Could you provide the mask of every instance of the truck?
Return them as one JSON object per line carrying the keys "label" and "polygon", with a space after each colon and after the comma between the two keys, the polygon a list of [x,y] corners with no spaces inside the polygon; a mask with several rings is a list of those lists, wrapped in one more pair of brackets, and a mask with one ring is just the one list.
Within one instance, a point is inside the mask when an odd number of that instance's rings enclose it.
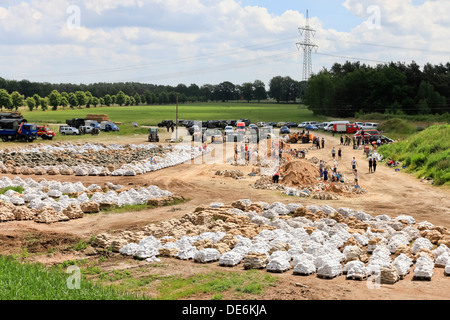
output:
{"label": "truck", "polygon": [[84,126],[85,124],[85,119],[78,118],[74,118],[72,119],[66,120],[66,124],[70,127],[77,128],[77,130],[80,126]]}
{"label": "truck", "polygon": [[359,129],[358,125],[354,124],[336,123],[335,125],[334,123],[333,129],[332,131],[336,133],[346,133],[351,134],[356,133]]}
{"label": "truck", "polygon": [[43,139],[44,140],[51,140],[55,137],[55,133],[52,131],[48,125],[40,125],[42,126],[37,126],[37,136]]}
{"label": "truck", "polygon": [[101,130],[106,132],[113,131],[119,131],[119,128],[114,122],[110,121],[102,121],[100,124]]}
{"label": "truck", "polygon": [[101,127],[99,123],[95,120],[85,120],[84,123],[85,126],[90,126],[98,129],[101,130]]}
{"label": "truck", "polygon": [[30,124],[23,120],[25,119],[0,119],[0,136],[3,142],[10,141],[15,141],[17,140],[23,142],[27,141],[31,142],[37,139],[37,124]]}

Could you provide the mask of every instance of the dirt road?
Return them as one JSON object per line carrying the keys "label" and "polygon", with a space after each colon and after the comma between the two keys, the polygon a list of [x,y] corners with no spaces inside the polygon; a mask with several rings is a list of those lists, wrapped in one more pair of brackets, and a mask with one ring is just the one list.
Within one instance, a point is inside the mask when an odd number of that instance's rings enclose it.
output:
{"label": "dirt road", "polygon": [[[256,201],[274,202],[279,201],[286,203],[297,202],[306,205],[312,204],[321,205],[326,204],[335,208],[346,207],[367,212],[373,216],[384,214],[394,217],[402,214],[411,215],[418,221],[428,221],[436,225],[450,227],[450,189],[443,187],[436,187],[422,183],[411,175],[401,172],[396,172],[380,163],[375,174],[369,174],[367,162],[362,151],[340,146],[338,137],[324,136],[326,141],[324,149],[310,151],[306,157],[314,156],[332,163],[331,150],[332,146],[343,149],[343,156],[339,163],[339,170],[348,177],[352,179],[351,158],[356,157],[360,174],[360,185],[369,192],[365,195],[331,201],[323,201],[305,198],[293,198],[275,191],[259,190],[249,187],[259,178],[246,175],[245,179],[237,180],[214,175],[217,170],[239,169],[246,174],[251,172],[252,167],[239,167],[223,164],[196,165],[186,164],[134,177],[96,177],[56,176],[22,176],[22,178],[32,177],[37,180],[41,178],[60,181],[81,181],[86,185],[93,183],[100,184],[111,182],[117,184],[127,185],[131,183],[135,186],[154,185],[181,195],[191,201],[171,207],[165,207],[129,213],[88,215],[81,219],[47,225],[38,224],[30,221],[0,223],[0,234],[5,238],[34,233],[57,233],[88,239],[92,235],[115,230],[133,230],[148,224],[179,217],[201,205],[207,205],[213,202],[230,203],[235,200],[246,198]],[[299,278],[287,273],[279,276],[282,285],[270,289],[265,297],[269,299],[444,299],[450,299],[450,281],[439,272],[431,282],[416,282],[408,278],[393,286],[382,285],[379,289],[369,290],[365,282],[347,281],[342,277],[327,281],[313,277]],[[144,143],[141,137],[134,137],[120,143]],[[308,294],[303,296],[296,282],[308,286]]]}

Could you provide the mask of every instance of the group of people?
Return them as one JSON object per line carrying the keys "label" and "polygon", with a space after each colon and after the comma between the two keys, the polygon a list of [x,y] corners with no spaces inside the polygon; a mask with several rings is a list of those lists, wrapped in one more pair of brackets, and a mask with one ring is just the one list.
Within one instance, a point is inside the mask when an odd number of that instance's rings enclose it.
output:
{"label": "group of people", "polygon": [[338,170],[338,162],[334,159],[333,169],[331,170],[331,174],[328,170],[328,167],[325,166],[325,163],[321,160],[319,164],[319,168],[320,176],[323,180],[325,183],[329,181],[332,182],[338,182],[343,183],[345,182],[345,178],[343,174]]}
{"label": "group of people", "polygon": [[234,154],[234,161],[237,162],[239,155],[241,160],[246,162],[246,164],[254,163],[255,164],[257,163],[259,159],[258,158],[259,154],[258,153],[257,146],[252,149],[247,145],[249,144],[242,144],[241,143],[239,148],[237,143],[236,145],[235,143]]}
{"label": "group of people", "polygon": [[320,139],[319,137],[314,137],[312,143],[313,141],[313,145],[315,145],[317,149],[322,149],[320,148],[324,149],[325,145],[325,141],[324,138]]}

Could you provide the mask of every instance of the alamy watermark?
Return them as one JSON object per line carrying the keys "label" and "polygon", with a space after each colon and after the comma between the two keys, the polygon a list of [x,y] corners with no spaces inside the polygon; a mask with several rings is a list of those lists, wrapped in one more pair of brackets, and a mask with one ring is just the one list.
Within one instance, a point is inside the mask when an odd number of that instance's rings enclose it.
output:
{"label": "alamy watermark", "polygon": [[79,6],[75,5],[70,5],[72,6],[67,7],[66,12],[67,15],[69,15],[66,21],[66,26],[67,24],[68,29],[72,30],[76,29],[80,29],[81,25],[81,10]]}
{"label": "alamy watermark", "polygon": [[370,15],[368,19],[366,20],[366,24],[369,30],[377,30],[381,29],[381,10],[380,6],[372,5],[368,7],[366,12]]}
{"label": "alamy watermark", "polygon": [[77,266],[72,265],[67,268],[66,273],[71,275],[67,278],[66,282],[67,288],[71,290],[76,289],[80,289],[81,287],[81,271],[79,267]]}

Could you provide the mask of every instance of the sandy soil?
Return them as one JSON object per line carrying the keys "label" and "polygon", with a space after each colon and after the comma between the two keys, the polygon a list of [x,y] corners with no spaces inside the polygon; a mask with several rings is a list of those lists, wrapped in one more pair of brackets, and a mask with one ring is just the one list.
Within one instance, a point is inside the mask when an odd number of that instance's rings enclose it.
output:
{"label": "sandy soil", "polygon": [[[48,235],[50,243],[56,243],[58,239],[88,239],[93,235],[108,231],[138,229],[142,226],[173,218],[177,218],[201,205],[206,205],[212,202],[230,203],[238,199],[248,198],[254,201],[263,201],[270,202],[280,201],[285,203],[296,202],[306,205],[313,204],[321,205],[326,204],[335,208],[346,207],[364,211],[372,215],[386,214],[393,217],[403,214],[411,215],[418,221],[428,221],[436,225],[450,227],[450,189],[443,187],[438,188],[421,182],[414,177],[403,172],[396,172],[380,163],[376,173],[369,174],[367,162],[362,151],[339,145],[339,138],[324,135],[326,141],[324,149],[309,151],[307,158],[314,156],[332,163],[331,150],[332,146],[343,149],[343,157],[339,164],[339,170],[351,179],[351,158],[356,157],[360,174],[360,185],[368,190],[368,194],[332,201],[325,201],[285,196],[276,191],[258,190],[249,187],[259,178],[247,176],[242,181],[215,175],[216,170],[226,170],[237,169],[247,173],[251,172],[252,167],[239,167],[222,164],[217,165],[209,164],[200,165],[186,164],[134,177],[86,177],[66,176],[36,176],[31,178],[64,181],[81,181],[86,185],[93,183],[102,184],[108,182],[125,185],[155,185],[181,195],[191,200],[182,204],[171,207],[164,207],[132,213],[88,215],[81,219],[47,225],[39,224],[31,221],[0,223],[0,253],[11,252],[20,247],[27,235],[34,234]],[[394,286],[384,285],[377,289],[369,289],[366,281],[347,281],[343,276],[330,280],[319,279],[313,276],[307,277],[294,276],[290,273],[273,275],[280,279],[280,284],[266,292],[264,299],[286,300],[297,299],[360,299],[364,300],[383,299],[450,299],[450,278],[444,278],[442,269],[437,269],[431,282],[412,281],[412,274]],[[192,262],[184,262],[164,258],[165,263],[175,266],[178,271],[184,268],[193,272]],[[146,143],[142,136],[124,139],[120,143]],[[210,268],[223,270],[223,268],[211,265]],[[205,270],[204,266],[196,269]],[[239,267],[232,270],[238,271]]]}

